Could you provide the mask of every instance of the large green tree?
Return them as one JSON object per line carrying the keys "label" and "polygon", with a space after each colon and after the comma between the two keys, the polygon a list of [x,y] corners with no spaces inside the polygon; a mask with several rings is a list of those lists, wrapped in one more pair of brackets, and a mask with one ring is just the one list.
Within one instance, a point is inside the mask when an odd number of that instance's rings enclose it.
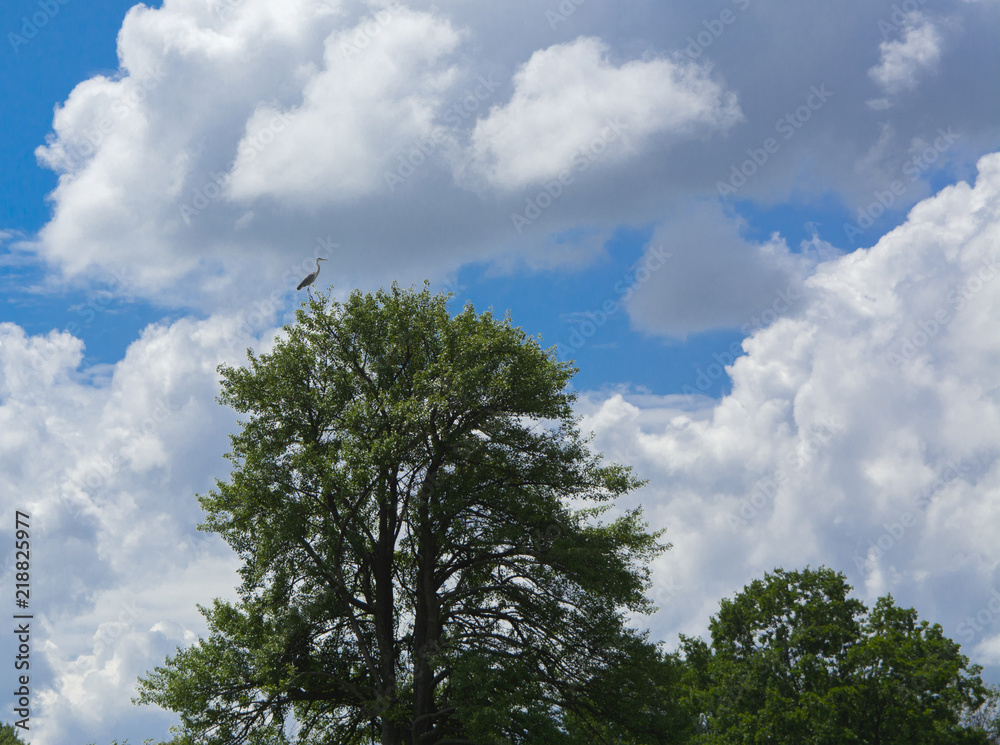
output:
{"label": "large green tree", "polygon": [[452,317],[447,296],[393,287],[389,292],[355,293],[342,305],[318,293],[269,353],[250,356],[247,367],[222,367],[222,401],[243,415],[240,432],[232,436],[232,475],[200,500],[208,516],[202,528],[221,534],[244,560],[239,601],[202,607],[211,635],[174,655],[140,681],[139,700],[179,712],[184,733],[197,743],[283,743],[288,737],[302,743],[563,743],[609,739],[640,743],[668,742],[680,714],[649,678],[670,679],[676,663],[624,624],[626,611],[649,612],[647,563],[667,547],[647,531],[638,509],[601,520],[616,498],[640,485],[625,466],[603,464],[578,430],[567,385],[575,371],[510,322],[468,307]]}
{"label": "large green tree", "polygon": [[693,743],[820,745],[955,745],[989,743],[984,727],[968,727],[968,716],[997,695],[980,680],[981,667],[970,665],[957,644],[943,635],[941,626],[918,620],[916,610],[898,608],[890,595],[879,599],[872,610],[849,595],[851,589],[843,574],[824,568],[790,572],[779,569],[750,584],[732,600],[722,599],[718,614],[710,620],[711,646],[699,639],[683,639],[687,662],[688,688],[696,710],[701,712],[702,732]]}

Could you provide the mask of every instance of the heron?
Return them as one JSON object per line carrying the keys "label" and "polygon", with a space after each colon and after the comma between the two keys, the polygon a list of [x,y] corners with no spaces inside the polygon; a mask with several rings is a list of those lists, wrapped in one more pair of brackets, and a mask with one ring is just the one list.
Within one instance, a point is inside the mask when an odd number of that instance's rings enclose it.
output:
{"label": "heron", "polygon": [[324,258],[316,258],[316,270],[305,277],[299,284],[296,289],[300,290],[305,287],[311,299],[311,291],[307,287],[314,282],[318,276],[320,271],[320,266],[318,262],[328,260]]}

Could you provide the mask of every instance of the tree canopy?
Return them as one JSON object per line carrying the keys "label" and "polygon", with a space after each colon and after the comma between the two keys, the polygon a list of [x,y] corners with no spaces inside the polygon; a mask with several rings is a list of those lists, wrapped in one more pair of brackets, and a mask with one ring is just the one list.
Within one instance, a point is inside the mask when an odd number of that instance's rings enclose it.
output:
{"label": "tree canopy", "polygon": [[918,620],[916,610],[897,608],[891,596],[881,597],[870,611],[861,601],[848,597],[851,589],[843,574],[824,568],[790,572],[779,569],[752,583],[731,600],[722,600],[718,614],[710,620],[711,647],[700,639],[684,638],[689,691],[701,716],[702,733],[692,742],[739,744],[749,743],[904,745],[955,745],[990,742],[989,724],[967,727],[969,715],[996,700],[996,692],[982,683],[979,666],[969,665],[958,644],[944,636],[941,626]]}
{"label": "tree canopy", "polygon": [[246,367],[221,367],[221,402],[242,414],[241,431],[231,436],[232,475],[200,499],[207,516],[202,528],[220,534],[242,558],[240,600],[201,607],[211,633],[141,679],[139,700],[179,712],[184,735],[196,743],[482,743],[669,742],[683,731],[683,714],[664,691],[679,674],[678,662],[625,625],[625,612],[649,612],[647,565],[664,549],[659,532],[649,533],[638,508],[604,519],[616,499],[642,484],[626,467],[602,462],[579,431],[567,385],[575,371],[510,322],[468,307],[452,317],[445,296],[393,287],[388,291],[353,293],[343,305],[318,292],[267,354],[252,354]]}

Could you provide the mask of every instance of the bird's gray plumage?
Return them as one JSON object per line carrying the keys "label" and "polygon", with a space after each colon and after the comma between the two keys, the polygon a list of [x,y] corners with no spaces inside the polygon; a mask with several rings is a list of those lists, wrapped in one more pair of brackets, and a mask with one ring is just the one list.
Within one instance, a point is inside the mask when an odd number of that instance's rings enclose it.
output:
{"label": "bird's gray plumage", "polygon": [[315,281],[319,274],[320,269],[319,262],[328,259],[322,258],[316,258],[316,270],[305,277],[299,284],[296,289],[299,290],[310,285]]}

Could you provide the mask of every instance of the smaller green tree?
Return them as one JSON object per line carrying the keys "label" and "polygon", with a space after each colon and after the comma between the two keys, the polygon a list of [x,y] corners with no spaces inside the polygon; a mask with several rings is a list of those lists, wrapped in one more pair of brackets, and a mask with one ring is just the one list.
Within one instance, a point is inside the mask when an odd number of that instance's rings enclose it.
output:
{"label": "smaller green tree", "polygon": [[990,692],[980,679],[981,667],[969,665],[966,657],[960,653],[960,645],[944,636],[941,626],[918,620],[917,611],[895,606],[891,595],[879,599],[866,621],[862,643],[853,645],[848,654],[848,662],[854,682],[846,701],[855,715],[856,727],[865,742],[919,743],[968,743],[986,742],[979,734],[960,725],[964,710],[981,707]]}
{"label": "smaller green tree", "polygon": [[733,600],[722,600],[719,613],[710,620],[711,647],[701,639],[681,638],[687,664],[687,695],[700,715],[701,731],[693,743],[776,743],[826,745],[850,743],[881,745],[952,745],[989,743],[984,730],[963,725],[963,713],[979,710],[990,697],[990,690],[980,678],[981,668],[970,664],[957,643],[945,637],[940,626],[918,620],[916,610],[898,608],[890,595],[879,599],[870,612],[861,601],[848,597],[851,589],[844,575],[824,568],[787,572],[780,568],[744,588]]}

